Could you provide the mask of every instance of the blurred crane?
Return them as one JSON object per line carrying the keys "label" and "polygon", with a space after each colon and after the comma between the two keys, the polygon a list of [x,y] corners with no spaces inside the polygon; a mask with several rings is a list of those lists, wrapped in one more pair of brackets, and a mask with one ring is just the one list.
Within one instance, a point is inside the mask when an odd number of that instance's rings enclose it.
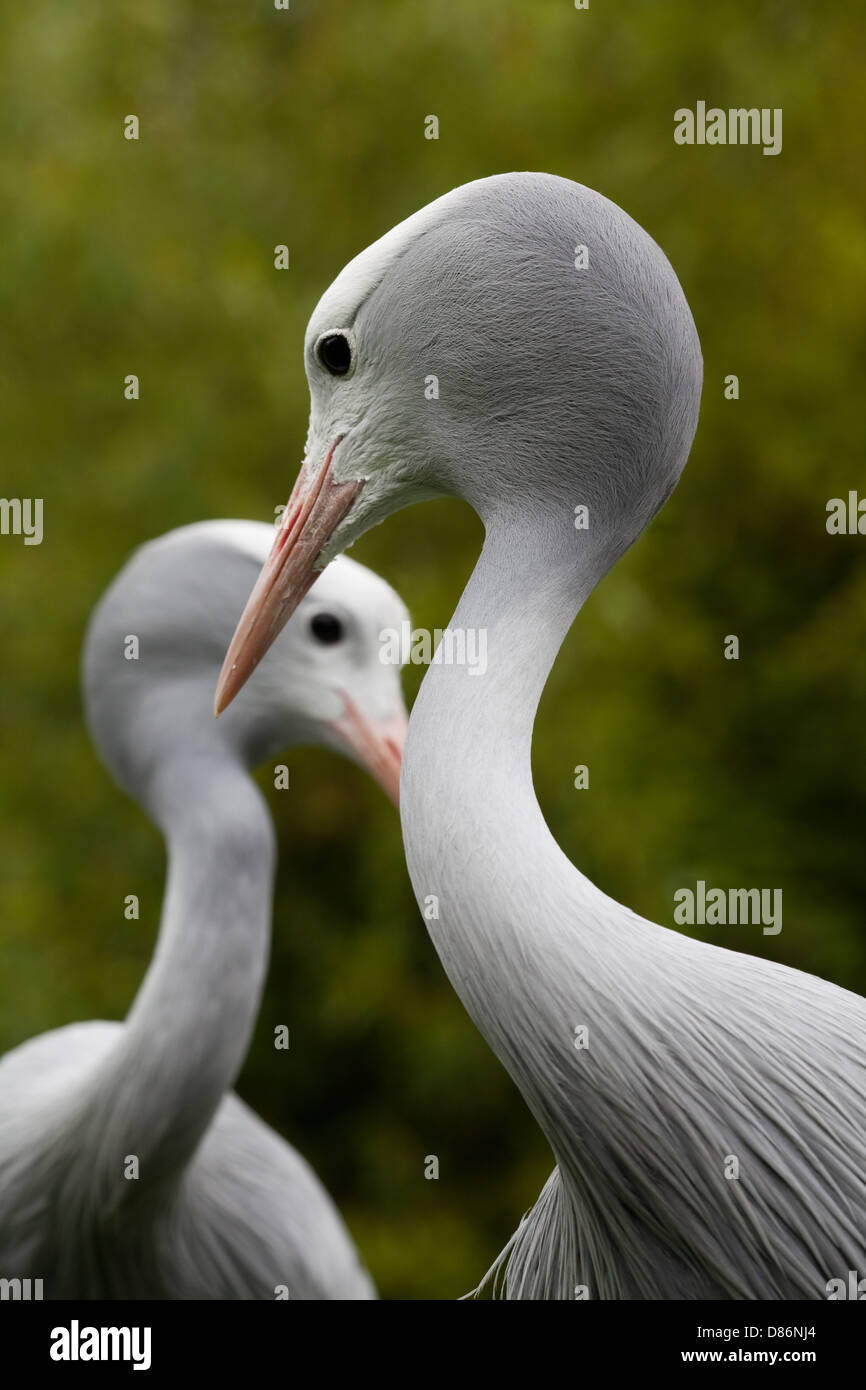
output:
{"label": "blurred crane", "polygon": [[150,967],[125,1023],[85,1022],[40,1035],[0,1061],[0,1275],[43,1278],[46,1298],[273,1299],[283,1288],[291,1299],[372,1299],[376,1293],[333,1203],[307,1163],[230,1091],[246,1054],[258,1010],[268,958],[275,845],[268,807],[250,775],[250,767],[292,743],[324,743],[365,764],[395,798],[406,719],[397,668],[379,662],[378,632],[405,619],[405,607],[385,582],[353,561],[343,560],[310,592],[230,716],[216,724],[210,714],[213,686],[232,626],[273,538],[272,527],[250,522],[215,522],[182,528],[138,550],[103,597],[90,622],[82,664],[85,704],[92,737],[113,776],[149,813],[167,837],[168,876],[157,947]]}

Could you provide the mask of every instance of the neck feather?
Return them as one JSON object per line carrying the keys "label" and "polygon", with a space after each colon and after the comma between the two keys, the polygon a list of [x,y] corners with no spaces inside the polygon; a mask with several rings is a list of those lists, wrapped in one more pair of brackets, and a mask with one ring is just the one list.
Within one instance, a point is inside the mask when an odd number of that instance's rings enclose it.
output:
{"label": "neck feather", "polygon": [[[128,1197],[159,1193],[178,1179],[208,1127],[225,1092],[233,1085],[246,1054],[259,1005],[268,958],[274,858],[273,830],[267,806],[244,766],[227,756],[221,761],[198,756],[166,768],[150,801],[167,837],[168,871],[157,948],[119,1040],[78,1101],[79,1134],[92,1136],[96,1150],[84,1154],[99,1201],[113,1208]],[[124,1167],[132,1154],[138,1159],[139,1181],[124,1178]]]}
{"label": "neck feather", "polygon": [[487,668],[483,675],[455,665],[431,665],[414,706],[404,757],[401,810],[409,873],[432,939],[452,983],[477,1026],[510,1071],[553,1145],[556,1116],[549,1114],[550,1068],[540,1065],[538,1049],[558,1048],[569,1067],[574,1056],[574,1028],[586,1022],[589,1005],[609,983],[599,975],[599,932],[626,923],[630,915],[579,873],[558,847],[544,821],[531,781],[531,740],[536,709],[551,666],[577,611],[611,561],[609,551],[574,539],[545,536],[530,528],[494,524],[489,526],[482,554],[451,622],[451,628],[483,628],[487,634]]}

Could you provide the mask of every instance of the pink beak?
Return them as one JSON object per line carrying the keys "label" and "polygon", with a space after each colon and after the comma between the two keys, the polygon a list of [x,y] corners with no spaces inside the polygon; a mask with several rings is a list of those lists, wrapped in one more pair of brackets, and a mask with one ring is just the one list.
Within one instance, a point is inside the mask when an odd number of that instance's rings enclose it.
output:
{"label": "pink beak", "polygon": [[343,693],[345,713],[330,726],[354,753],[359,761],[379,783],[395,804],[399,805],[400,773],[402,754],[408,723],[407,715],[402,709],[394,713],[390,718],[375,726],[368,721],[349,696]]}
{"label": "pink beak", "polygon": [[217,716],[232,702],[324,567],[316,565],[320,552],[349,510],[363,486],[363,481],[336,483],[332,477],[332,461],[338,438],[332,445],[318,475],[311,478],[303,465],[288,502],[273,546],[242,614],[222,667],[215,694],[215,712]]}

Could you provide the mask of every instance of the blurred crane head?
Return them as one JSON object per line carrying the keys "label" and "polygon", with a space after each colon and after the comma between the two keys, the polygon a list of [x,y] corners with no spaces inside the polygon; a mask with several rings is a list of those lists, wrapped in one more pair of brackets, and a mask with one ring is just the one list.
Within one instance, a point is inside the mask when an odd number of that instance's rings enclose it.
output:
{"label": "blurred crane head", "polygon": [[175,530],[137,550],[103,596],[91,618],[84,646],[82,679],[86,716],[93,740],[116,781],[158,814],[151,785],[158,770],[193,756],[238,756],[250,767],[290,745],[319,743],[348,755],[365,767],[396,801],[398,797],[400,759],[407,720],[397,665],[382,662],[380,634],[408,619],[406,609],[391,587],[368,569],[346,558],[328,568],[303,600],[230,712],[217,723],[212,716],[213,690],[227,644],[257,573],[273,542],[273,529],[261,522],[205,522]]}

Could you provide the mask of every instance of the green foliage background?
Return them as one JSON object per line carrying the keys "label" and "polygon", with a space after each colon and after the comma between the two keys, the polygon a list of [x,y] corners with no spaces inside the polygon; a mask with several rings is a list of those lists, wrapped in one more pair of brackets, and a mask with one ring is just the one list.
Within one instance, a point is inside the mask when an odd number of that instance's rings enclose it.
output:
{"label": "green foliage background", "polygon": [[[44,496],[46,536],[41,548],[0,537],[3,738],[0,750],[0,1047],[80,1017],[122,1018],[148,964],[165,868],[158,834],[113,788],[90,750],[80,717],[76,663],[86,618],[98,595],[136,544],[178,524],[214,516],[272,517],[297,473],[307,426],[302,330],[319,295],[349,257],[418,207],[465,180],[508,169],[546,169],[592,185],[623,205],[666,249],[692,305],[706,357],[702,420],[686,476],[662,514],[592,599],[563,648],[538,714],[535,754],[537,791],[555,836],[592,879],[642,914],[671,925],[676,886],[781,886],[785,927],[777,938],[746,926],[695,929],[866,991],[863,714],[866,569],[863,538],[826,535],[825,502],[863,484],[863,11],[796,0],[602,4],[580,13],[566,0],[385,0],[374,6],[293,0],[287,14],[267,0],[40,1],[5,7],[0,74],[0,406],[3,496]],[[480,1278],[543,1183],[551,1159],[517,1092],[471,1026],[445,979],[410,896],[395,812],[358,770],[323,752],[292,754],[292,793],[270,795],[282,842],[273,961],[264,1010],[238,1090],[311,1159],[343,1209],[384,1296],[453,1298]],[[404,511],[353,551],[399,587],[419,624],[444,626],[479,549],[480,523],[457,501]],[[673,110],[696,103],[784,108],[784,152],[673,145]],[[142,921],[123,920],[126,893],[141,895]],[[291,1026],[289,1054],[270,1045],[277,1022]],[[741,660],[722,660],[724,634],[740,635]],[[291,246],[291,271],[273,270],[273,246]],[[123,400],[126,373],[140,374],[141,401]],[[140,142],[122,139],[124,115],[141,117]],[[590,791],[573,790],[574,764],[590,765]],[[722,398],[727,372],[740,375],[740,401]],[[440,1156],[440,1181],[424,1181],[424,1155]],[[440,117],[439,141],[422,138],[428,113]]]}

